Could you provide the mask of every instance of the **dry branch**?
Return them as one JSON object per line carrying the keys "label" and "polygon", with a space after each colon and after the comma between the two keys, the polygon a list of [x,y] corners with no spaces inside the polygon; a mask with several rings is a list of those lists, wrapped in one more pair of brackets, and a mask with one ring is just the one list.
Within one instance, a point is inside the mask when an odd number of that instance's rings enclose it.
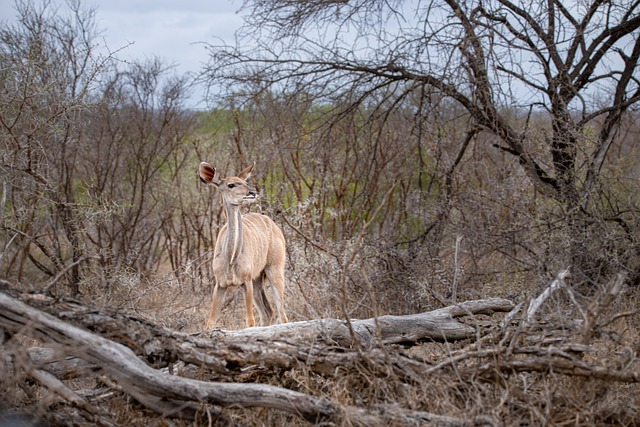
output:
{"label": "dry branch", "polygon": [[61,321],[54,317],[31,307],[5,294],[0,293],[0,306],[2,310],[0,320],[3,327],[14,333],[28,331],[38,338],[50,342],[67,345],[73,353],[103,368],[121,385],[126,385],[127,389],[144,391],[152,398],[160,398],[172,400],[204,402],[224,406],[241,406],[248,407],[257,406],[272,407],[298,413],[305,418],[313,420],[337,415],[327,403],[304,395],[268,385],[252,384],[243,385],[235,384],[211,383],[163,374],[142,362],[132,350],[122,345]]}
{"label": "dry branch", "polygon": [[[0,291],[0,330],[33,337],[53,345],[55,349],[29,349],[28,356],[29,376],[78,408],[90,413],[82,394],[66,388],[60,379],[101,371],[106,377],[101,381],[113,389],[128,394],[148,408],[164,416],[191,419],[202,417],[222,421],[226,415],[219,407],[246,408],[259,407],[276,409],[313,422],[325,421],[353,425],[401,425],[430,423],[447,426],[491,423],[496,420],[480,418],[458,418],[412,410],[394,405],[373,405],[366,408],[353,406],[272,385],[197,380],[171,374],[170,370],[156,368],[175,365],[176,360],[206,370],[210,378],[226,381],[251,378],[253,374],[273,372],[300,367],[325,376],[339,376],[351,371],[379,377],[391,375],[405,384],[423,384],[426,377],[455,375],[461,380],[486,379],[518,372],[544,372],[637,384],[640,374],[630,369],[613,369],[588,363],[576,354],[591,351],[589,346],[567,343],[562,346],[508,346],[507,331],[496,330],[477,342],[478,348],[472,351],[469,346],[434,366],[384,345],[440,338],[447,341],[482,336],[481,321],[472,315],[497,311],[507,312],[514,307],[511,302],[498,299],[472,301],[422,314],[406,316],[384,316],[377,319],[353,320],[349,329],[344,321],[325,319],[237,331],[212,331],[204,334],[192,335],[169,330],[120,313],[100,313],[74,302],[24,294],[19,298]],[[355,341],[357,349],[348,348]],[[465,315],[469,324],[461,323]]]}
{"label": "dry branch", "polygon": [[534,319],[535,315],[539,309],[548,298],[557,290],[566,287],[564,280],[569,274],[569,268],[561,271],[550,285],[536,298],[531,302],[527,311],[527,322],[531,323]]}
{"label": "dry branch", "polygon": [[[144,363],[131,348],[70,324],[52,315],[30,306],[10,295],[0,292],[0,326],[13,334],[21,333],[65,347],[67,352],[103,369],[122,389],[147,406],[168,416],[193,416],[198,405],[209,404],[225,407],[262,407],[278,409],[314,422],[321,420],[346,421],[355,425],[379,425],[393,423],[437,422],[441,425],[467,425],[468,421],[390,406],[366,409],[341,405],[324,399],[269,385],[208,382],[180,377],[161,372]],[[157,328],[152,332],[137,328],[138,337],[163,331],[155,340],[144,340],[134,347],[148,358],[162,343],[167,344],[171,337],[183,337],[182,341],[166,346],[187,358],[198,344],[209,342],[208,349],[220,348],[229,356],[243,343],[248,346],[248,337],[252,336],[254,359],[269,360],[269,350],[279,345],[264,346],[267,336],[275,337],[279,335],[269,328],[261,328],[237,333],[219,332],[211,339],[170,333],[167,329]],[[423,336],[433,335],[440,321],[456,333],[451,337],[462,337],[474,333],[474,329],[457,323],[452,316],[497,309],[508,310],[510,303],[500,300],[462,305],[421,315],[409,316],[412,327],[410,333],[395,336],[389,332],[406,325],[408,320],[393,316],[380,318],[380,335],[386,343],[422,338],[417,326],[422,317],[429,318],[430,332]],[[340,322],[317,321],[316,338],[339,340],[352,339],[341,333],[335,334]],[[60,311],[60,317],[83,317],[86,323],[94,322],[98,319],[107,320],[105,315],[86,309],[78,312]],[[356,329],[361,330],[358,336],[365,342],[373,342],[375,323],[371,320],[355,321]],[[283,343],[295,336],[294,330],[310,329],[308,321],[279,328],[287,330]],[[126,336],[127,328],[122,329],[125,334],[117,337],[122,342],[132,342],[134,335]],[[71,307],[76,303],[63,303],[49,300],[47,305]],[[122,327],[125,322],[120,318],[115,324]],[[324,356],[319,351],[316,356],[319,362]],[[200,357],[212,357],[206,352],[201,352]],[[297,346],[291,345],[282,347],[291,350]],[[440,333],[438,337],[447,337],[447,333]],[[112,329],[111,334],[115,338],[116,329]],[[218,358],[221,366],[227,362]],[[115,318],[110,318],[112,328]],[[338,366],[335,362],[328,365]],[[109,325],[108,321],[101,326]]]}
{"label": "dry branch", "polygon": [[[357,352],[347,351],[355,341],[361,347],[367,348],[376,343],[379,335],[381,344],[400,343],[412,343],[423,340],[453,341],[475,337],[479,332],[476,328],[462,323],[460,318],[473,314],[507,311],[514,305],[509,301],[501,299],[471,301],[429,312],[406,316],[383,316],[377,319],[379,334],[376,328],[376,319],[352,320],[352,330],[357,333],[351,337],[346,321],[334,319],[322,319],[234,331],[215,330],[195,335],[178,332],[152,324],[144,320],[119,313],[99,312],[72,301],[62,301],[40,295],[20,295],[28,304],[68,322],[78,325],[126,346],[155,367],[165,367],[178,360],[204,367],[217,374],[228,377],[245,373],[250,367],[290,369],[299,366],[324,375],[332,375],[338,368],[359,363],[362,358]],[[410,367],[415,363],[408,358],[396,360],[395,368],[400,378],[420,374]],[[370,355],[369,361],[384,363],[384,357],[373,351]]]}
{"label": "dry branch", "polygon": [[[77,357],[71,357],[64,354],[64,351],[57,352],[51,348],[41,347],[31,347],[26,350],[27,363],[36,369],[40,369],[49,373],[62,380],[66,380],[76,378],[89,376],[97,372],[99,368]],[[4,365],[0,365],[2,369],[8,372],[12,372],[16,369],[14,365],[14,356],[7,354],[4,359]]]}

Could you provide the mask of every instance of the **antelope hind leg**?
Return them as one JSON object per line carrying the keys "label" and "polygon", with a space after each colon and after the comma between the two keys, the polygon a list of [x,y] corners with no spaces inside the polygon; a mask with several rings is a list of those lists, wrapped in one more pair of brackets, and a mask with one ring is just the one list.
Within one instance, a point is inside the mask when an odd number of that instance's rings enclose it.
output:
{"label": "antelope hind leg", "polygon": [[259,277],[253,280],[254,292],[253,296],[254,298],[254,303],[260,315],[261,325],[267,326],[272,324],[273,318],[273,310],[266,296],[264,288],[266,285],[264,281],[267,278],[263,272]]}
{"label": "antelope hind leg", "polygon": [[284,269],[278,270],[267,273],[268,278],[272,286],[276,309],[280,323],[288,323],[288,319],[284,307],[284,294],[285,288]]}

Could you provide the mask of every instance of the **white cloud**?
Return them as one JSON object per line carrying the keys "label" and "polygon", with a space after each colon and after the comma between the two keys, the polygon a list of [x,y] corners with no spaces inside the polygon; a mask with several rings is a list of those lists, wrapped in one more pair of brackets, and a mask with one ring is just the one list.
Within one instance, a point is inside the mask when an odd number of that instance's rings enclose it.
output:
{"label": "white cloud", "polygon": [[[233,44],[234,33],[243,23],[242,17],[237,12],[240,7],[237,1],[223,0],[207,1],[195,0],[85,0],[82,4],[86,7],[95,7],[98,27],[103,31],[104,41],[112,52],[128,46],[117,53],[118,57],[124,60],[141,59],[159,57],[176,66],[176,71],[180,73],[198,72],[207,60],[205,48],[200,42],[218,43],[220,39]],[[13,22],[16,17],[14,3],[9,0],[1,0],[0,5],[0,19],[6,22]],[[55,4],[65,4],[61,0]]]}
{"label": "white cloud", "polygon": [[[105,29],[105,39],[110,49],[114,50],[133,43],[121,53],[128,58],[141,58],[157,56],[178,64],[181,71],[197,72],[203,63],[205,52],[204,47],[198,42],[212,42],[216,37],[232,43],[235,31],[242,25],[242,18],[229,7],[227,2],[217,2],[207,10],[200,5],[206,2],[181,2],[179,7],[168,7],[167,2],[153,2],[153,7],[143,8],[136,1],[136,7],[125,7],[124,2],[113,2],[124,4],[119,9],[110,1],[107,8],[102,1],[98,8],[97,15],[100,27]],[[198,3],[197,7],[189,8],[190,3]],[[171,2],[171,6],[178,2]]]}

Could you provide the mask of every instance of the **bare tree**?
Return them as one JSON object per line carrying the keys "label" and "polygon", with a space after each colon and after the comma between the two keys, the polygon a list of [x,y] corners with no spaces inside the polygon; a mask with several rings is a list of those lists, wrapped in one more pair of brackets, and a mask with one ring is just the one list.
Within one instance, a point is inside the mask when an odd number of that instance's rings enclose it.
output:
{"label": "bare tree", "polygon": [[59,8],[48,2],[20,1],[16,3],[18,23],[0,27],[0,53],[3,65],[0,87],[0,136],[3,146],[0,168],[2,189],[0,270],[4,276],[20,282],[29,277],[50,276],[47,289],[59,282],[67,284],[71,293],[78,294],[80,283],[91,275],[84,262],[96,258],[108,278],[126,269],[142,272],[156,268],[166,246],[162,231],[164,225],[175,220],[176,197],[169,197],[169,185],[184,165],[189,151],[184,141],[193,123],[193,114],[183,108],[188,89],[187,78],[171,75],[172,68],[158,59],[122,66],[114,60],[117,53],[100,45],[94,10],[84,8],[76,1]]}
{"label": "bare tree", "polygon": [[[413,112],[417,129],[438,104],[462,109],[468,117],[468,128],[489,154],[498,150],[514,160],[536,191],[560,203],[571,236],[591,234],[594,216],[603,227],[598,233],[609,233],[612,226],[632,248],[623,268],[634,266],[639,251],[630,231],[636,220],[620,214],[624,209],[597,211],[605,194],[600,178],[612,146],[622,144],[621,131],[623,120],[640,100],[638,61],[640,53],[640,6],[634,1],[573,3],[537,1],[530,2],[433,0],[399,1],[361,0],[342,2],[281,0],[268,2],[246,0],[243,7],[248,11],[246,26],[239,34],[236,46],[210,46],[211,58],[205,74],[211,84],[224,84],[233,94],[262,92],[303,93],[331,107],[330,120],[356,110],[368,112],[369,117],[387,118],[391,111]],[[581,264],[584,241],[576,238],[571,251],[572,263]],[[370,150],[377,161],[380,152]]]}
{"label": "bare tree", "polygon": [[172,75],[172,68],[156,58],[145,62],[129,64],[126,68],[117,67],[104,74],[105,85],[101,87],[100,101],[96,106],[91,126],[87,126],[87,136],[82,165],[86,192],[98,213],[94,226],[88,234],[95,252],[100,253],[102,263],[113,271],[132,268],[140,272],[153,270],[160,258],[165,242],[163,227],[173,221],[178,197],[172,188],[188,157],[189,147],[184,142],[194,123],[192,114],[185,110],[183,104],[188,90],[186,78]]}
{"label": "bare tree", "polygon": [[113,57],[100,54],[96,40],[99,34],[95,24],[94,10],[81,8],[78,2],[70,2],[65,11],[57,11],[48,3],[37,6],[32,2],[16,2],[18,22],[15,26],[4,25],[0,30],[0,53],[3,65],[2,72],[0,127],[3,149],[1,168],[3,184],[3,202],[12,205],[12,210],[3,210],[2,221],[5,263],[2,268],[4,274],[17,276],[18,281],[22,278],[27,258],[39,270],[50,276],[63,272],[69,272],[68,279],[72,292],[77,293],[80,278],[79,264],[83,256],[81,239],[82,225],[77,213],[76,170],[82,130],[77,124],[89,107],[89,97],[98,84],[98,77],[106,68]]}

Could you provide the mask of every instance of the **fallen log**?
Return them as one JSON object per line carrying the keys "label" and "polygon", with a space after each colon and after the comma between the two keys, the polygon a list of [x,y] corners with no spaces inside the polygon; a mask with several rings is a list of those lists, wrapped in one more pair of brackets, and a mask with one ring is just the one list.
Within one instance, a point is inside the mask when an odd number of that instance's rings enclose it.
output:
{"label": "fallen log", "polygon": [[414,343],[425,340],[447,341],[452,342],[475,337],[478,332],[476,328],[462,322],[457,318],[479,314],[491,314],[495,312],[508,312],[515,306],[511,301],[498,298],[491,298],[482,300],[468,301],[433,311],[415,314],[399,316],[388,315],[363,320],[353,319],[349,322],[337,319],[322,319],[251,328],[235,331],[213,331],[212,337],[228,341],[239,339],[251,339],[274,340],[303,343],[321,342],[344,347],[351,347],[355,344],[364,347],[369,347],[378,344]]}
{"label": "fallen log", "polygon": [[[320,319],[233,331],[215,330],[194,334],[188,334],[161,327],[141,319],[117,312],[97,311],[73,301],[63,301],[42,295],[22,294],[16,296],[32,306],[75,325],[80,325],[86,329],[128,347],[136,354],[156,368],[171,366],[177,360],[199,366],[224,377],[246,374],[248,369],[290,369],[301,366],[321,375],[333,375],[336,369],[362,362],[360,354],[348,350],[354,347],[373,348],[377,345],[397,343],[413,343],[433,340],[450,342],[471,338],[483,332],[461,321],[466,320],[473,324],[473,315],[508,311],[514,307],[510,301],[498,298],[466,302],[429,312],[405,316],[382,316],[376,319],[351,320],[351,329],[346,321],[337,319]],[[420,376],[423,366],[408,358],[395,358],[396,374],[402,377]],[[384,357],[373,351],[367,354],[368,363],[386,364]]]}
{"label": "fallen log", "polygon": [[[428,380],[436,386],[451,380],[453,374],[461,382],[483,379],[488,384],[496,378],[504,379],[518,372],[540,372],[631,384],[640,382],[640,375],[630,363],[619,368],[585,359],[580,355],[593,350],[586,344],[555,336],[553,341],[529,341],[527,333],[539,339],[540,333],[530,325],[504,329],[495,328],[486,336],[482,324],[487,322],[476,314],[508,310],[514,305],[504,300],[473,301],[418,315],[355,320],[350,323],[329,319],[237,331],[214,330],[194,335],[173,331],[118,312],[99,312],[72,301],[61,301],[48,297],[0,292],[0,334],[9,340],[0,359],[12,362],[11,353],[29,363],[14,363],[13,369],[18,369],[56,395],[57,402],[65,401],[84,419],[109,424],[110,418],[95,411],[91,394],[76,390],[59,380],[79,375],[100,373],[100,390],[126,394],[162,416],[192,419],[204,417],[217,424],[232,420],[223,408],[273,408],[313,422],[352,425],[411,425],[430,424],[443,426],[497,424],[497,420],[485,415],[443,415],[409,409],[411,405],[366,404],[363,408],[358,401],[333,400],[275,386],[256,383],[231,383],[227,381],[268,381],[284,369],[301,367],[337,380],[345,379],[389,378],[401,385],[423,387]],[[405,355],[400,345],[384,345],[437,339],[453,341],[453,333],[437,334],[437,327],[422,333],[416,325],[428,319],[436,324],[451,324],[450,330],[462,331],[461,337],[475,337],[465,347],[452,352],[447,348],[447,358],[434,365]],[[12,335],[31,336],[51,345],[56,350],[18,348],[22,340]],[[408,329],[404,335],[397,333],[404,323]],[[199,379],[186,378],[196,371]],[[600,319],[598,324],[607,324],[610,320]],[[427,405],[422,409],[439,411]]]}
{"label": "fallen log", "polygon": [[66,348],[69,353],[99,367],[118,383],[120,387],[151,409],[160,411],[164,416],[185,415],[184,408],[204,403],[226,407],[261,407],[281,410],[315,423],[323,421],[356,425],[418,424],[428,422],[454,426],[474,425],[476,420],[461,419],[405,409],[390,405],[368,408],[362,408],[344,405],[325,399],[270,385],[211,382],[180,377],[162,372],[147,365],[128,347],[63,321],[52,315],[32,307],[5,293],[0,292],[0,327],[12,334],[24,334]]}

